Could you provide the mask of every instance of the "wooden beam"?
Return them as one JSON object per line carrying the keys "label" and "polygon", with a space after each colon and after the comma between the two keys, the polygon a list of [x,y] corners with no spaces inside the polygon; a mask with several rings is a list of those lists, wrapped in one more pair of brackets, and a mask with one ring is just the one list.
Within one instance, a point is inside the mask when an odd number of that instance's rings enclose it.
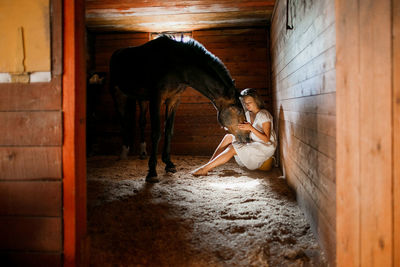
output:
{"label": "wooden beam", "polygon": [[399,165],[400,157],[400,1],[392,1],[392,10],[393,28],[392,26],[393,34],[392,46],[393,50],[393,73],[392,71],[393,79],[393,134],[394,132],[393,141],[393,168],[394,204],[394,267],[400,267],[400,163]]}
{"label": "wooden beam", "polygon": [[63,193],[64,221],[63,225],[64,235],[64,266],[85,266],[89,264],[85,261],[86,254],[86,174],[85,128],[85,101],[86,87],[85,77],[86,73],[85,62],[84,36],[85,32],[84,7],[85,2],[82,0],[72,0],[68,1],[63,1],[64,28],[63,39],[63,100],[64,122],[63,165]]}

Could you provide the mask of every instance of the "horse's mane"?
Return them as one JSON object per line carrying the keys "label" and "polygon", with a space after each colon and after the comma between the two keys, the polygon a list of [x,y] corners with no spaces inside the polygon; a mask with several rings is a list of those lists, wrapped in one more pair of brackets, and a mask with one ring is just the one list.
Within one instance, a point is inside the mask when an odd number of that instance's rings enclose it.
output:
{"label": "horse's mane", "polygon": [[186,58],[191,58],[195,56],[197,61],[202,63],[207,66],[211,67],[217,74],[224,84],[229,88],[234,87],[234,82],[228,70],[221,60],[216,56],[207,50],[202,44],[195,40],[191,38],[186,42],[178,41],[174,40],[173,37],[166,35],[162,35],[156,39],[162,38],[165,39],[165,38],[173,41],[175,46],[182,48],[183,53]]}

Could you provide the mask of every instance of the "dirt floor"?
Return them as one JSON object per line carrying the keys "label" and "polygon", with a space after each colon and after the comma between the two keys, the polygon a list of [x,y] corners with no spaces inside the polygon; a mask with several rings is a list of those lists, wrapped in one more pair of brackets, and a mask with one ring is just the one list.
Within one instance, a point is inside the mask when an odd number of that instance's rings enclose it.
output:
{"label": "dirt floor", "polygon": [[193,177],[190,171],[206,162],[208,158],[189,156],[173,156],[172,160],[177,165],[178,173],[165,175],[164,166],[159,159],[158,173],[161,182],[157,184],[145,184],[144,179],[147,172],[147,160],[143,161],[133,157],[128,160],[118,161],[117,157],[107,156],[88,157],[88,227],[91,243],[91,266],[327,266],[325,259],[316,241],[304,216],[297,205],[294,194],[288,187],[277,168],[269,172],[259,171],[249,171],[241,168],[233,161],[212,171],[208,177]]}

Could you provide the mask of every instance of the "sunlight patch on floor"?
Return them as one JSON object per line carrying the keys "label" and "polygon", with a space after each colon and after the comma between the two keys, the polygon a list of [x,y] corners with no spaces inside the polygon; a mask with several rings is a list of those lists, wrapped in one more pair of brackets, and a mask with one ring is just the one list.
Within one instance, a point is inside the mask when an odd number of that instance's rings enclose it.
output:
{"label": "sunlight patch on floor", "polygon": [[260,185],[260,183],[258,179],[248,179],[248,178],[244,180],[243,179],[239,180],[237,178],[231,177],[233,178],[226,181],[227,179],[223,181],[213,182],[208,183],[209,186],[213,188],[225,190],[229,189],[252,190],[253,189],[259,185]]}

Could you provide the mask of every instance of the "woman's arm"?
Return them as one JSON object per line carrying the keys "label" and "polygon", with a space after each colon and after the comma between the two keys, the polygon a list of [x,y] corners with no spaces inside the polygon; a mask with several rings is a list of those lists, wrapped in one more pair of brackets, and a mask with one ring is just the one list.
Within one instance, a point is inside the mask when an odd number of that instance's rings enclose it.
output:
{"label": "woman's arm", "polygon": [[270,141],[271,127],[271,122],[269,121],[262,123],[263,131],[265,132],[263,133],[259,131],[250,124],[251,123],[246,122],[238,125],[238,128],[242,130],[245,130],[253,132],[256,136],[266,143],[267,143]]}

